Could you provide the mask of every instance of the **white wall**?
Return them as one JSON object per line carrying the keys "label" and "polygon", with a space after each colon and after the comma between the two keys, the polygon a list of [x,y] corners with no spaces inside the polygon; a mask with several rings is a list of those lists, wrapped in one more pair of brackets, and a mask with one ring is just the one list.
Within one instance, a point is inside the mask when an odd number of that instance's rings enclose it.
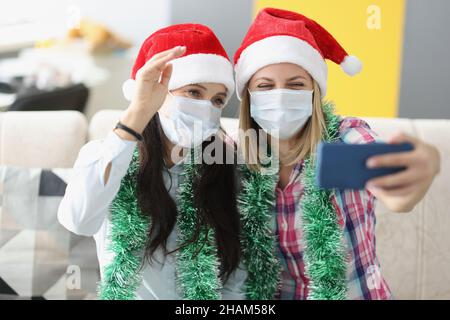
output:
{"label": "white wall", "polygon": [[[172,7],[171,11],[172,17],[172,23],[185,23],[192,22],[201,23],[206,25],[213,29],[227,51],[231,59],[241,43],[252,20],[253,1],[247,0],[172,0]],[[222,116],[229,117],[238,117],[238,107],[239,103],[235,95],[234,95],[225,109]]]}
{"label": "white wall", "polygon": [[62,0],[79,6],[83,16],[91,17],[96,20],[106,24],[121,34],[135,41],[136,45],[140,45],[145,38],[158,29],[168,25],[170,21],[170,0],[128,0],[124,1],[98,0]]}
{"label": "white wall", "polygon": [[99,0],[1,0],[0,21],[0,28],[4,25],[10,25],[21,22],[32,21],[40,26],[36,30],[40,38],[53,35],[58,35],[64,33],[67,29],[67,25],[74,21],[78,15],[90,18],[96,21],[104,23],[118,33],[129,38],[139,45],[149,34],[160,28],[169,24],[170,18],[170,0],[127,0],[125,1]]}

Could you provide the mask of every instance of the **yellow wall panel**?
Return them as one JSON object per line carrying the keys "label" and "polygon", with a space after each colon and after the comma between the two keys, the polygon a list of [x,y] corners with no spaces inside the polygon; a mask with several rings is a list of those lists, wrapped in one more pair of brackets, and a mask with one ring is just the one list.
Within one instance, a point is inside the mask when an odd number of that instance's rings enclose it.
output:
{"label": "yellow wall panel", "polygon": [[[359,116],[386,117],[397,117],[400,84],[405,1],[401,0],[261,0],[255,0],[255,14],[264,7],[275,7],[299,12],[315,20],[327,29],[340,43],[348,53],[358,56],[363,61],[363,69],[362,73],[354,77],[347,76],[340,67],[328,60],[329,71],[327,99],[335,101],[339,114]],[[380,29],[368,28],[368,21],[373,22],[377,11],[367,11],[373,5],[380,9]]]}

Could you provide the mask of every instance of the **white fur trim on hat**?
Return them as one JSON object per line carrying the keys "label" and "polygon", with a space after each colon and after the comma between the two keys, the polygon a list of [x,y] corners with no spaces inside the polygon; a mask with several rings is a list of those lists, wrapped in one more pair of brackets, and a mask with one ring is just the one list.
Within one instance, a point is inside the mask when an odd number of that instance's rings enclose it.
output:
{"label": "white fur trim on hat", "polygon": [[258,70],[268,65],[280,63],[293,63],[298,65],[305,69],[319,85],[322,97],[326,96],[328,69],[327,65],[321,54],[307,42],[295,37],[289,36],[272,36],[256,42],[252,44],[242,51],[241,55],[235,67],[237,94],[239,99],[242,99],[242,93],[247,83]]}
{"label": "white fur trim on hat", "polygon": [[[193,54],[173,60],[171,63],[173,65],[173,69],[170,81],[168,86],[169,90],[174,90],[190,84],[203,83],[219,83],[225,85],[228,91],[227,94],[227,98],[230,98],[233,93],[235,88],[232,63],[225,58],[219,55],[213,54]],[[126,99],[130,101],[134,94],[135,88],[135,80],[129,79],[123,83],[123,93]]]}

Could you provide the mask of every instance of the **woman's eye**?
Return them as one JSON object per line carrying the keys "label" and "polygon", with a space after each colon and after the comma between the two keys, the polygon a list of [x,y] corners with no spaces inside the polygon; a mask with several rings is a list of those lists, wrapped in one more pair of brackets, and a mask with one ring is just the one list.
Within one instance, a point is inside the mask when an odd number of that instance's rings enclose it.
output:
{"label": "woman's eye", "polygon": [[220,98],[215,99],[213,100],[213,104],[218,107],[223,107],[225,103],[224,99]]}
{"label": "woman's eye", "polygon": [[303,87],[305,86],[304,83],[299,82],[297,83],[290,83],[289,86],[292,87]]}
{"label": "woman's eye", "polygon": [[187,91],[188,95],[192,97],[197,99],[200,98],[201,98],[201,94],[200,91],[192,89]]}
{"label": "woman's eye", "polygon": [[259,89],[265,89],[267,90],[273,88],[273,85],[269,84],[261,84],[256,87]]}

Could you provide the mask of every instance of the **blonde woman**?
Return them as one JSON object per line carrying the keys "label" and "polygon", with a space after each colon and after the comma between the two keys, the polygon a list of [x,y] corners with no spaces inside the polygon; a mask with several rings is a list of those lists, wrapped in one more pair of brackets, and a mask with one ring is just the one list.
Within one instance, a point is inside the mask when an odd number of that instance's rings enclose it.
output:
{"label": "blonde woman", "polygon": [[[365,190],[327,191],[318,189],[314,184],[314,156],[318,143],[323,140],[357,144],[381,141],[364,121],[356,118],[340,118],[333,113],[333,105],[323,100],[327,87],[327,59],[339,64],[347,74],[353,75],[361,71],[361,64],[357,58],[349,55],[327,31],[314,21],[296,12],[267,8],[259,13],[235,56],[235,66],[238,95],[242,101],[240,112],[240,130],[244,133],[251,129],[258,131],[257,140],[248,135],[239,142],[247,165],[244,184],[267,195],[274,205],[264,217],[268,220],[275,209],[276,242],[272,246],[273,256],[280,261],[280,270],[273,268],[268,276],[272,279],[280,271],[280,287],[272,286],[273,294],[279,299],[391,299],[392,295],[388,285],[382,276],[376,253],[375,240],[375,199],[381,200],[393,212],[409,212],[426,192],[439,169],[439,154],[435,148],[402,133],[390,139],[390,143],[411,142],[415,151],[376,157],[369,160],[368,166],[377,167],[402,165],[408,168],[403,172],[371,180]],[[259,142],[267,133],[279,150],[279,171],[273,184],[262,174],[258,175],[262,166],[261,152],[258,148]],[[264,253],[255,246],[251,252],[255,255],[270,253],[268,243]]]}

